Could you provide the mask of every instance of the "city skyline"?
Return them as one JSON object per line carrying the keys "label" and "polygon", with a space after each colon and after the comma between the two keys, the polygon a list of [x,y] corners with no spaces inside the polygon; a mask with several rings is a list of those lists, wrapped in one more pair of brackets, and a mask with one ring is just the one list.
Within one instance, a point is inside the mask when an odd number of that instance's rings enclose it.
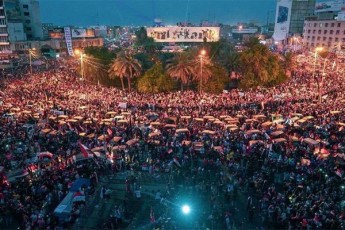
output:
{"label": "city skyline", "polygon": [[275,15],[276,0],[201,0],[176,0],[172,1],[162,0],[62,0],[58,1],[48,0],[40,0],[41,16],[42,22],[47,23],[53,23],[57,25],[74,25],[78,26],[99,25],[136,25],[145,25],[149,26],[152,25],[154,18],[161,18],[166,25],[173,25],[179,22],[188,21],[194,23],[205,21],[229,24],[233,24],[239,22],[253,22],[261,24],[265,24],[268,20],[273,23]]}

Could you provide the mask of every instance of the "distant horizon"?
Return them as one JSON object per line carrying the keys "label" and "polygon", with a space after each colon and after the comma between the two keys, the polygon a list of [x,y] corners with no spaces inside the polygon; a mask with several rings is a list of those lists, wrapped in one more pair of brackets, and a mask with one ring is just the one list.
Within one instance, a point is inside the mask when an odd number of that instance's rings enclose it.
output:
{"label": "distant horizon", "polygon": [[210,23],[218,23],[228,25],[234,25],[238,23],[254,23],[260,25],[267,24],[267,18],[269,22],[273,22],[275,16],[276,0],[170,0],[172,1],[164,0],[59,0],[58,2],[53,0],[40,0],[40,5],[41,19],[42,23],[53,23],[54,25],[61,26],[73,25],[79,27],[102,25],[121,26],[150,26],[154,25],[154,19],[158,18],[162,19],[164,25],[175,25],[180,22],[189,22],[198,26],[203,21],[207,21]]}

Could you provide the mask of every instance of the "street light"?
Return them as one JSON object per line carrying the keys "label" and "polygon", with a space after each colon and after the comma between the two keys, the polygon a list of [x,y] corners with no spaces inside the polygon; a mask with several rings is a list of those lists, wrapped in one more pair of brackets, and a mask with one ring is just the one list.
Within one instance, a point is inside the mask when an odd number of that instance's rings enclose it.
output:
{"label": "street light", "polygon": [[202,49],[200,52],[200,56],[199,54],[200,60],[200,81],[199,92],[201,95],[202,90],[203,70],[203,60],[206,54],[206,50]]}
{"label": "street light", "polygon": [[81,51],[77,49],[76,51],[75,49],[75,53],[76,55],[80,55],[81,72],[81,75],[83,81],[84,79],[84,57],[87,55],[85,54]]}
{"label": "street light", "polygon": [[[315,77],[316,67],[317,58],[318,54],[317,56],[318,52],[319,52],[323,51],[323,47],[316,47],[315,50],[314,59],[314,63],[313,78],[317,78]],[[318,93],[318,98],[320,103],[321,101],[321,94],[320,83],[318,79],[317,81]]]}
{"label": "street light", "polygon": [[30,49],[29,50],[29,60],[30,70],[30,74],[32,74],[32,59],[33,51],[34,53],[36,49],[34,48]]}
{"label": "street light", "polygon": [[189,214],[191,210],[189,205],[183,205],[181,209],[182,209],[183,214],[188,215]]}

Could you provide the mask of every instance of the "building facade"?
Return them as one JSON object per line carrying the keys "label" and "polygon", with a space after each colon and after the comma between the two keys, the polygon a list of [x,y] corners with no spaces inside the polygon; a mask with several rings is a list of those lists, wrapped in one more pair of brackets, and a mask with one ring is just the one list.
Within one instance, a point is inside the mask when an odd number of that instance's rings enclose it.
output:
{"label": "building facade", "polygon": [[39,1],[37,0],[20,0],[20,8],[23,22],[26,35],[29,40],[38,40],[43,39],[43,32],[42,27],[40,10]]}
{"label": "building facade", "polygon": [[11,52],[8,33],[7,28],[7,23],[6,16],[4,8],[4,0],[0,0],[0,54],[12,53]]}
{"label": "building facade", "polygon": [[306,20],[304,24],[303,41],[303,45],[307,48],[312,49],[316,47],[320,47],[321,46],[330,50],[342,50],[345,45],[345,21],[335,20]]}
{"label": "building facade", "polygon": [[314,0],[292,0],[291,16],[289,28],[289,34],[292,35],[302,35],[303,31],[303,28],[305,19],[314,15],[316,1]]}

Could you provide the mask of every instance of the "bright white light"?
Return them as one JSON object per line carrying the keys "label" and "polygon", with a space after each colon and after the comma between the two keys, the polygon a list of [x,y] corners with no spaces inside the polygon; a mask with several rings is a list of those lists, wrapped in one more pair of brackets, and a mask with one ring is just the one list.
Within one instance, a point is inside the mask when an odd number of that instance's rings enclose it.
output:
{"label": "bright white light", "polygon": [[188,205],[184,205],[183,207],[182,205],[182,212],[185,214],[189,214],[190,212],[190,207]]}

